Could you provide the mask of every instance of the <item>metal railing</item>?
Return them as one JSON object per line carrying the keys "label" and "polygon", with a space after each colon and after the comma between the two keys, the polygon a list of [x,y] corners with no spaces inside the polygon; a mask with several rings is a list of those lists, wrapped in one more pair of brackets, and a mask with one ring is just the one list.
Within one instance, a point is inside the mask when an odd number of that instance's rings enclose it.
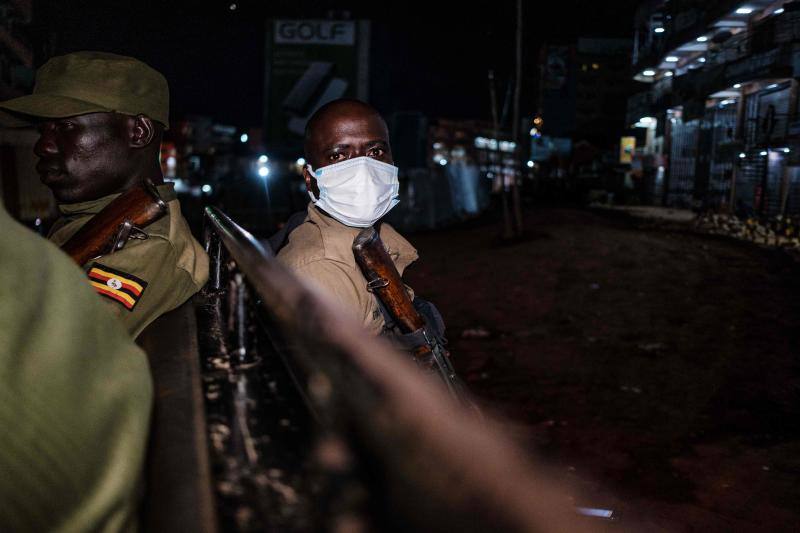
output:
{"label": "metal railing", "polygon": [[547,481],[541,469],[534,467],[496,421],[479,419],[453,402],[438,383],[420,374],[411,361],[378,338],[371,337],[337,307],[283,267],[253,237],[216,208],[206,208],[206,246],[212,260],[211,278],[197,315],[213,479],[222,531],[412,530],[417,531],[519,531],[584,530],[591,525],[575,518],[562,489]]}

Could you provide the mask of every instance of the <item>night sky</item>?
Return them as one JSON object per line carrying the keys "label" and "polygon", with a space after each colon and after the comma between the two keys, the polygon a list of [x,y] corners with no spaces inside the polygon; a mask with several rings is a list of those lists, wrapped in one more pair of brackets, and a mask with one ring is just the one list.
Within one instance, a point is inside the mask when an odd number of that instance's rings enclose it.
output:
{"label": "night sky", "polygon": [[[35,3],[35,33],[56,54],[88,49],[114,52],[138,57],[165,74],[171,85],[173,118],[189,114],[206,114],[221,122],[242,126],[260,126],[263,92],[264,32],[266,18],[324,18],[329,10],[349,10],[352,18],[373,20],[371,63],[372,74],[371,101],[383,112],[419,110],[433,117],[464,118],[489,118],[487,69],[494,68],[500,85],[500,97],[513,69],[515,1],[509,0],[469,3],[409,1],[403,2],[249,0],[237,1],[237,10],[230,10],[231,1],[188,2],[70,1],[45,0]],[[640,2],[630,0],[595,2],[560,0],[556,2],[525,1],[524,85],[530,92],[535,76],[538,45],[543,42],[568,42],[579,36],[604,37],[631,37],[634,7]],[[533,98],[523,98],[523,112],[533,112]]]}

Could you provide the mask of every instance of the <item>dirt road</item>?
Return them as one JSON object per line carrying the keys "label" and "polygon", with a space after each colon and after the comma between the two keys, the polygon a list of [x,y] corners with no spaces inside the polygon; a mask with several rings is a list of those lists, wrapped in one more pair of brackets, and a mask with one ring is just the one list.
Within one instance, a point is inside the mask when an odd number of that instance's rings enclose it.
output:
{"label": "dirt road", "polygon": [[643,228],[629,220],[576,210],[539,210],[526,213],[527,240],[510,246],[497,245],[498,226],[490,222],[409,237],[423,258],[405,276],[416,292],[436,302],[447,320],[450,345],[458,367],[477,396],[510,419],[526,445],[554,462],[585,491],[580,502],[613,508],[620,513],[621,523],[656,530],[697,531],[777,531],[800,530],[800,266],[785,255],[744,243],[673,229]]}

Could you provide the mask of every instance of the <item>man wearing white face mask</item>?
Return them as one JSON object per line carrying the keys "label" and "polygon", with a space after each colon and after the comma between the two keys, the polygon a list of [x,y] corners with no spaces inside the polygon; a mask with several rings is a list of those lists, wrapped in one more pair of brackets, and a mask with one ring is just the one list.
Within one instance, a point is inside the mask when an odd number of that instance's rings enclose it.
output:
{"label": "man wearing white face mask", "polygon": [[355,261],[352,250],[353,240],[362,228],[375,225],[398,270],[402,274],[405,268],[418,258],[416,250],[390,226],[379,221],[398,201],[399,183],[391,152],[386,124],[374,108],[360,101],[343,99],[334,101],[320,108],[311,118],[306,129],[305,150],[307,164],[303,174],[311,201],[304,217],[296,227],[290,222],[285,233],[272,246],[279,250],[278,259],[300,276],[316,284],[349,310],[374,334],[381,333],[385,323],[377,300],[366,288],[366,281]]}

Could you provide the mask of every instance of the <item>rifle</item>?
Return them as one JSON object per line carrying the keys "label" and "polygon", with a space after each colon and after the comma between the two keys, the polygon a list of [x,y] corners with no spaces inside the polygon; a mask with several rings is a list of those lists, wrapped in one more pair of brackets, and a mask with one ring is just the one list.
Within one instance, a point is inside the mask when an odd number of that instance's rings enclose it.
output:
{"label": "rifle", "polygon": [[122,249],[129,238],[146,238],[143,228],[166,215],[168,211],[167,205],[160,197],[155,185],[149,180],[145,180],[117,197],[79,229],[61,248],[80,266],[96,258]]}
{"label": "rifle", "polygon": [[367,290],[375,294],[402,333],[406,335],[413,335],[419,339],[413,351],[414,360],[426,373],[437,373],[444,383],[452,396],[461,402],[474,408],[466,393],[466,387],[457,375],[449,359],[448,353],[436,337],[427,329],[425,319],[414,306],[397,269],[389,256],[377,231],[371,226],[359,232],[355,239],[352,247],[356,261],[367,281]]}

